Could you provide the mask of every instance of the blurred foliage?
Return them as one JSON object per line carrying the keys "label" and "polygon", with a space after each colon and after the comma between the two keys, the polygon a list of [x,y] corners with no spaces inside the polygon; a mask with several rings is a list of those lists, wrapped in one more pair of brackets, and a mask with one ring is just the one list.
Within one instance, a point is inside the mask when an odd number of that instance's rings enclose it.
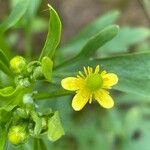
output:
{"label": "blurred foliage", "polygon": [[[55,10],[51,7],[49,26],[47,20],[36,14],[42,2],[41,0],[11,0],[11,12],[0,24],[0,88],[8,86],[7,89],[0,90],[0,105],[2,110],[0,112],[0,150],[2,150],[7,137],[5,130],[6,130],[5,121],[2,121],[2,116],[11,116],[8,111],[3,110],[3,105],[14,105],[6,109],[12,110],[18,102],[14,101],[32,89],[20,88],[14,89],[9,86],[14,86],[12,73],[9,68],[9,61],[16,53],[13,48],[18,42],[20,35],[19,29],[24,33],[24,48],[21,53],[26,57],[27,61],[34,60],[39,57],[33,55],[32,51],[35,47],[32,45],[33,35],[42,31],[49,27],[48,32],[47,39],[39,58],[42,62],[42,66],[46,80],[53,83],[50,84],[40,81],[34,84],[34,90],[40,91],[35,97],[36,103],[41,107],[38,109],[52,108],[59,111],[60,116],[65,132],[65,136],[53,143],[48,141],[45,135],[40,138],[30,139],[26,144],[17,146],[7,143],[6,148],[12,150],[33,150],[44,150],[48,149],[57,150],[127,150],[149,150],[150,128],[150,55],[150,46],[148,38],[150,37],[150,29],[145,27],[122,26],[119,30],[117,25],[114,25],[122,14],[118,10],[111,11],[99,17],[89,25],[88,25],[80,32],[61,47],[57,49],[60,40],[61,32],[61,23]],[[87,106],[82,112],[74,112],[71,107],[70,103],[72,97],[72,93],[66,93],[61,91],[60,84],[61,79],[67,76],[74,75],[86,65],[95,66],[99,63],[102,68],[118,74],[119,78],[119,83],[112,92],[115,102],[115,107],[110,110],[105,110],[94,104]],[[48,136],[51,141],[55,141],[64,132],[61,126],[57,112],[55,112],[49,120]],[[150,5],[148,0],[143,0],[142,3],[149,16]],[[37,133],[40,119],[32,116],[34,121],[37,126]],[[57,129],[53,131],[52,124]],[[11,95],[5,97],[6,92]],[[41,59],[45,57],[46,55],[46,59]],[[61,131],[57,133],[56,130]]]}

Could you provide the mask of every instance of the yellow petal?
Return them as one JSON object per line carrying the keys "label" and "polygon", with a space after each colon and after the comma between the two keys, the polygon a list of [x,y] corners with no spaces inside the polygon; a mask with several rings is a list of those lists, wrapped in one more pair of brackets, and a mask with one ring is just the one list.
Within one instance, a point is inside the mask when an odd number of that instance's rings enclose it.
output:
{"label": "yellow petal", "polygon": [[84,90],[82,90],[78,92],[74,97],[72,101],[72,106],[75,111],[80,111],[86,104],[90,98],[90,93],[89,95],[88,91]]}
{"label": "yellow petal", "polygon": [[107,108],[112,108],[114,104],[114,102],[110,95],[109,94],[106,90],[101,90],[103,89],[100,90],[96,92],[95,92],[94,96],[95,98],[102,107]]}
{"label": "yellow petal", "polygon": [[62,87],[67,90],[74,91],[75,91],[81,88],[82,85],[83,87],[83,82],[81,78],[80,79],[75,77],[68,77],[64,79],[61,81],[61,83]]}
{"label": "yellow petal", "polygon": [[118,80],[118,78],[116,74],[112,73],[108,73],[102,76],[103,80],[103,87],[105,88],[109,88],[114,85],[117,84]]}

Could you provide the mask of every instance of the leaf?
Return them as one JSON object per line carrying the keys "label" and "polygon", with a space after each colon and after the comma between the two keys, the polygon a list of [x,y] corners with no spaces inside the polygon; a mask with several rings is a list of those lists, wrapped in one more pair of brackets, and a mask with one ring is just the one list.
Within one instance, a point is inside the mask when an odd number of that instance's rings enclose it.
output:
{"label": "leaf", "polygon": [[28,93],[32,91],[31,90],[30,88],[26,88],[21,86],[19,86],[15,88],[11,87],[6,87],[2,89],[0,89],[0,110],[4,110],[3,109],[9,112],[10,111],[17,105],[21,105],[22,104],[23,96]]}
{"label": "leaf", "polygon": [[118,97],[115,97],[115,100],[119,106],[121,104],[122,105],[126,104],[124,105],[133,105],[138,104],[139,105],[145,103],[145,104],[149,103],[150,99],[150,97],[149,97],[142,95],[138,95],[134,93],[127,93],[129,92],[123,93],[121,91],[121,93],[116,96]]}
{"label": "leaf", "polygon": [[8,68],[9,66],[9,61],[7,57],[1,49],[0,50],[0,59]]}
{"label": "leaf", "polygon": [[52,78],[52,73],[53,65],[53,61],[48,57],[43,57],[42,60],[42,65],[41,63],[42,69],[42,71],[46,79],[50,82]]}
{"label": "leaf", "polygon": [[120,12],[116,10],[114,11],[110,11],[109,13],[105,14],[102,16],[101,16],[95,20],[95,21],[88,25],[84,28],[66,44],[65,45],[65,46],[59,49],[59,54],[57,55],[72,54],[77,54],[81,48],[82,47],[88,42],[89,38],[93,36],[106,27],[110,25],[114,24],[120,15]]}
{"label": "leaf", "polygon": [[106,43],[111,40],[118,34],[119,28],[117,25],[114,25],[107,27],[104,29],[99,33],[91,38],[85,45],[81,50],[81,52],[76,56],[79,57],[90,57],[95,54],[96,50],[97,50],[101,47]]}
{"label": "leaf", "polygon": [[127,52],[132,45],[137,44],[140,42],[141,42],[147,38],[150,37],[150,30],[147,28],[137,27],[139,28],[135,27],[125,27],[121,28],[117,36],[113,38],[110,42],[106,43],[103,47],[100,48],[100,51],[98,51],[99,56],[107,56],[108,54],[122,52]]}
{"label": "leaf", "polygon": [[7,138],[6,128],[3,124],[2,125],[0,121],[0,150],[4,150],[5,149],[5,145]]}
{"label": "leaf", "polygon": [[63,135],[64,135],[64,131],[61,124],[58,112],[59,111],[55,112],[53,116],[48,120],[48,136],[49,140],[53,142],[57,140]]}
{"label": "leaf", "polygon": [[42,0],[31,0],[29,5],[28,6],[27,10],[24,17],[27,21],[27,22],[35,20],[32,18],[34,18],[40,5]]}
{"label": "leaf", "polygon": [[94,67],[99,64],[101,66],[101,70],[103,70],[103,69],[109,72],[115,73],[117,74],[119,78],[119,82],[118,83],[114,88],[115,89],[126,92],[138,94],[145,96],[150,97],[150,54],[149,52],[147,53],[130,54],[126,55],[118,56],[109,58],[101,59],[96,59],[92,60],[86,59],[82,59],[72,63],[66,64],[60,67],[56,68],[55,69],[54,77],[63,77],[75,75],[78,71],[83,69],[83,66],[92,66]]}
{"label": "leaf", "polygon": [[50,19],[48,33],[46,41],[43,49],[42,50],[40,57],[40,61],[44,56],[48,56],[51,60],[53,56],[58,45],[60,41],[61,33],[61,29],[62,27],[60,19],[56,11],[50,6],[49,5],[50,9],[49,7],[50,13]]}
{"label": "leaf", "polygon": [[3,33],[4,32],[16,24],[21,18],[25,13],[27,9],[29,0],[20,0],[16,5],[9,16],[0,24],[0,33]]}

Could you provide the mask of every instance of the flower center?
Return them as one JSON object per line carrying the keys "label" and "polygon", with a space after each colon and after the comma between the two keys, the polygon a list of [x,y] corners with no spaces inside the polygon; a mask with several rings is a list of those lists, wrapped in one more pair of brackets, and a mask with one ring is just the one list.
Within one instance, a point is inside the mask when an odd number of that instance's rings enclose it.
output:
{"label": "flower center", "polygon": [[90,90],[94,91],[100,89],[102,86],[103,82],[102,78],[100,74],[92,74],[88,76],[85,81],[86,81],[86,85]]}

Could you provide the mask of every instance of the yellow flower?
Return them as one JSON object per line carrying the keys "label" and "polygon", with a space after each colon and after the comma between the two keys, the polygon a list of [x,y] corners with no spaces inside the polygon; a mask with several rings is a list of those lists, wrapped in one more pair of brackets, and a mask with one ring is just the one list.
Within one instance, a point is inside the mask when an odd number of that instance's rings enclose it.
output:
{"label": "yellow flower", "polygon": [[80,74],[76,76],[78,77],[68,77],[62,80],[61,83],[62,87],[67,90],[74,91],[76,91],[76,95],[74,97],[72,101],[72,106],[74,110],[79,111],[85,106],[87,102],[91,103],[93,98],[95,98],[100,105],[105,108],[109,108],[113,107],[114,103],[113,99],[112,99],[107,90],[109,89],[118,82],[118,78],[116,74],[112,73],[107,73],[106,71],[102,71],[100,74],[100,68],[98,64],[93,72],[93,68],[92,68],[88,66],[86,69],[84,66],[84,72],[83,74],[80,70],[79,73]]}

